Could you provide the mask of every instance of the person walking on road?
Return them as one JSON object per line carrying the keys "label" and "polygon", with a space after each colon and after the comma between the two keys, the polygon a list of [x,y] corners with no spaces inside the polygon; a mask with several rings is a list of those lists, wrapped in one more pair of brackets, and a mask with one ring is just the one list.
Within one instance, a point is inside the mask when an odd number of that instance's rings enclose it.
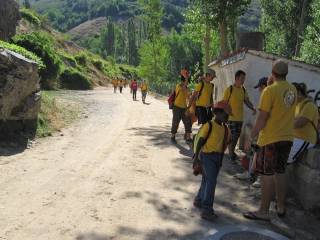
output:
{"label": "person walking on road", "polygon": [[143,80],[140,89],[141,87],[142,101],[144,105],[145,103],[145,102],[148,90],[148,86],[145,80]]}
{"label": "person walking on road", "polygon": [[196,101],[196,115],[198,119],[198,123],[199,125],[204,124],[212,119],[213,115],[212,114],[212,110],[211,110],[213,102],[213,94],[214,86],[211,82],[216,76],[216,74],[214,70],[210,69],[205,73],[205,77],[196,85],[195,90],[190,100],[189,107],[192,106],[193,102]]}
{"label": "person walking on road", "polygon": [[214,105],[214,112],[215,118],[204,125],[199,131],[199,139],[196,148],[196,152],[194,158],[194,166],[196,165],[201,166],[202,172],[202,181],[197,195],[194,201],[194,206],[201,209],[201,217],[206,220],[213,221],[217,218],[216,217],[213,207],[218,174],[222,165],[224,154],[227,147],[227,143],[229,142],[231,133],[227,126],[228,117],[232,114],[230,105],[224,101],[220,101]]}
{"label": "person walking on road", "polygon": [[114,93],[118,92],[117,91],[118,82],[115,78],[114,80],[113,78],[112,83],[114,89]]}
{"label": "person walking on road", "polygon": [[287,162],[291,149],[294,136],[294,116],[297,99],[297,89],[285,79],[288,73],[288,64],[282,60],[278,60],[273,63],[272,72],[270,79],[273,84],[265,88],[261,95],[259,107],[259,113],[254,127],[251,134],[252,140],[258,135],[258,143],[259,149],[257,159],[256,170],[261,176],[262,184],[261,188],[262,194],[260,207],[257,211],[244,213],[244,217],[254,220],[261,220],[270,221],[269,210],[271,201],[276,193],[277,209],[277,213],[279,217],[284,217],[286,213],[285,203],[286,193],[286,170]]}
{"label": "person walking on road", "polygon": [[124,85],[124,84],[123,80],[120,80],[119,83],[119,87],[120,93],[122,93]]}
{"label": "person walking on road", "polygon": [[132,81],[130,88],[131,86],[133,99],[135,101],[137,101],[137,94],[138,84],[135,78],[133,81],[133,83]]}
{"label": "person walking on road", "polygon": [[256,110],[254,106],[250,100],[244,85],[246,74],[244,71],[240,70],[235,73],[235,83],[227,88],[224,92],[223,100],[229,103],[232,109],[233,116],[229,116],[228,125],[231,130],[232,137],[231,138],[231,142],[228,147],[230,159],[234,163],[236,162],[237,156],[235,152],[235,149],[241,134],[243,124],[244,112],[244,107],[243,109],[244,104],[253,111],[254,116],[256,114]]}
{"label": "person walking on road", "polygon": [[171,132],[171,141],[175,143],[176,141],[176,135],[179,125],[182,119],[185,129],[185,140],[188,142],[192,142],[191,136],[192,130],[192,126],[191,119],[187,112],[187,104],[189,100],[188,78],[188,74],[181,74],[181,83],[176,85],[175,92],[175,99],[172,111],[173,113],[172,125]]}

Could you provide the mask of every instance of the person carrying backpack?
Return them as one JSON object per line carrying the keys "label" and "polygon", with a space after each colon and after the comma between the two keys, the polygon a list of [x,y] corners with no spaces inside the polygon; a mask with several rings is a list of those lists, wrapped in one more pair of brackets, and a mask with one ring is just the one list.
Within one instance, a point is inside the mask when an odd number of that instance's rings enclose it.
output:
{"label": "person carrying backpack", "polygon": [[300,160],[304,156],[308,149],[312,148],[319,142],[317,125],[319,118],[318,108],[312,100],[313,99],[308,98],[306,85],[303,83],[293,83],[297,90],[298,95],[297,100],[297,105],[295,109],[294,130],[294,139],[292,148],[289,156],[288,163],[292,163]]}
{"label": "person carrying backpack", "polygon": [[231,132],[227,126],[228,117],[232,114],[230,105],[227,102],[221,101],[214,105],[213,111],[214,111],[215,118],[202,126],[199,131],[199,139],[196,145],[196,151],[194,157],[193,169],[200,168],[195,166],[200,166],[202,173],[202,181],[197,195],[194,201],[194,206],[201,209],[201,217],[206,220],[213,221],[216,217],[213,206],[218,174],[222,165],[222,162],[227,145],[230,139]]}
{"label": "person carrying backpack", "polygon": [[119,80],[119,87],[120,93],[122,93],[124,85],[124,84],[123,80]]}
{"label": "person carrying backpack", "polygon": [[241,134],[243,122],[244,114],[244,107],[243,109],[244,104],[253,111],[254,116],[256,114],[256,110],[254,106],[250,100],[246,90],[243,85],[244,85],[246,74],[244,71],[240,70],[235,73],[235,83],[227,88],[224,92],[223,100],[229,103],[232,109],[233,116],[229,116],[228,125],[231,130],[232,137],[231,138],[231,142],[228,147],[231,161],[234,163],[236,162],[237,156],[235,152],[235,148]]}
{"label": "person carrying backpack", "polygon": [[193,102],[196,101],[196,115],[198,119],[198,123],[199,125],[204,124],[211,120],[213,116],[211,108],[213,103],[213,96],[214,86],[211,82],[216,76],[216,74],[214,70],[210,69],[205,73],[205,77],[196,85],[195,90],[190,100],[189,107],[192,106]]}
{"label": "person carrying backpack", "polygon": [[140,88],[141,88],[142,100],[143,104],[145,104],[145,102],[148,90],[148,86],[146,82],[144,81],[146,80],[143,80],[141,85]]}
{"label": "person carrying backpack", "polygon": [[132,90],[133,100],[136,101],[137,100],[136,96],[137,94],[138,84],[135,78],[131,84],[131,86],[130,86]]}
{"label": "person carrying backpack", "polygon": [[114,93],[116,93],[118,84],[118,82],[115,78],[114,80],[113,78],[112,83],[114,89]]}
{"label": "person carrying backpack", "polygon": [[171,133],[171,141],[175,143],[176,141],[176,135],[181,119],[183,123],[185,128],[185,140],[188,142],[192,142],[191,136],[192,130],[192,126],[191,119],[188,113],[187,112],[187,103],[189,99],[188,79],[189,75],[187,74],[181,73],[181,83],[176,85],[176,87],[174,91],[175,98],[172,109],[173,115]]}

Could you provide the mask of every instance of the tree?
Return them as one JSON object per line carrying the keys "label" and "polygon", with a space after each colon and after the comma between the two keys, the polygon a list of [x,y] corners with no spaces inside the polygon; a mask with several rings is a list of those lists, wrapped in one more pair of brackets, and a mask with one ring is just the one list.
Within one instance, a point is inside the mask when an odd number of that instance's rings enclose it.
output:
{"label": "tree", "polygon": [[307,27],[306,32],[306,34],[303,42],[301,51],[302,59],[303,60],[309,63],[314,64],[320,64],[320,47],[319,49],[320,43],[320,10],[319,12],[320,6],[320,0],[315,0],[312,4],[312,8],[311,15],[312,19]]}
{"label": "tree", "polygon": [[[140,59],[142,63],[141,68],[144,75],[149,75],[149,80],[159,81],[163,75],[162,66],[161,67],[163,57],[165,52],[163,47],[163,43],[161,39],[161,30],[163,14],[163,9],[160,0],[140,0],[139,2],[143,10],[143,19],[147,26],[148,39],[149,43],[145,43],[145,45],[140,53]],[[146,70],[151,71],[152,73],[152,78],[148,72],[148,74],[146,74]],[[151,55],[146,54],[146,50],[151,51]],[[144,58],[148,57],[150,61],[146,62]],[[148,64],[150,68],[146,68],[144,64]]]}
{"label": "tree", "polygon": [[300,56],[300,52],[302,37],[308,24],[310,19],[308,15],[311,2],[310,0],[263,0],[261,1],[263,12],[262,16],[261,31],[265,32],[266,38],[266,50],[273,53],[283,55],[289,58],[296,57]]}
{"label": "tree", "polygon": [[24,0],[23,5],[25,8],[30,9],[31,7],[30,1],[28,0]]}
{"label": "tree", "polygon": [[115,33],[114,24],[109,18],[106,29],[102,31],[102,47],[106,52],[107,55],[110,56],[114,57],[115,51]]}
{"label": "tree", "polygon": [[136,39],[136,28],[133,19],[130,19],[128,22],[128,63],[135,66],[138,65],[138,53]]}

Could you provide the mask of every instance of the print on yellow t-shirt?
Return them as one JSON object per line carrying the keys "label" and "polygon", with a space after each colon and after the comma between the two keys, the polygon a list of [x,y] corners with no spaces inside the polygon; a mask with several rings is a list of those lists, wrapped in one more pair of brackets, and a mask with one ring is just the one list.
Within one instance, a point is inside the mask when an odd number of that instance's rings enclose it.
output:
{"label": "print on yellow t-shirt", "polygon": [[204,81],[203,81],[199,83],[198,83],[195,88],[195,91],[200,93],[202,85],[203,85],[203,89],[202,90],[200,98],[199,96],[196,102],[196,106],[205,107],[210,107],[210,106],[212,103],[213,92],[214,86],[212,83],[208,83]]}
{"label": "print on yellow t-shirt", "polygon": [[[318,121],[319,117],[317,106],[309,99],[307,99],[297,104],[295,111],[295,119],[300,118],[298,117],[303,117],[311,121],[307,123],[304,127],[300,128],[295,128],[294,131],[294,137],[297,138],[301,139],[308,142],[312,144],[316,144],[317,138],[317,134],[316,130],[314,126],[317,126]],[[315,123],[313,127],[311,123],[311,122]]]}
{"label": "print on yellow t-shirt", "polygon": [[283,141],[293,141],[294,135],[293,137],[294,114],[296,105],[297,97],[297,92],[295,87],[287,81],[277,81],[271,85],[265,88],[261,96],[260,100],[259,109],[265,112],[269,113],[269,117],[267,121],[266,125],[259,134],[258,143],[259,146],[264,146],[269,144],[278,142]]}
{"label": "print on yellow t-shirt", "polygon": [[[214,152],[223,153],[224,149],[223,148],[223,144],[225,132],[225,127],[222,125],[220,125],[213,120],[212,121],[212,130],[210,135],[207,140],[206,144],[202,147],[202,152],[207,153]],[[206,138],[208,134],[209,130],[209,124],[207,123],[203,125],[199,131],[199,137],[204,138]],[[230,133],[228,129],[228,133],[227,140],[230,136]]]}
{"label": "print on yellow t-shirt", "polygon": [[246,99],[248,99],[248,95],[244,87],[229,86],[224,92],[223,100],[228,102],[230,105],[232,109],[232,116],[229,116],[229,121],[237,121],[241,122],[243,121],[244,111],[244,104]]}
{"label": "print on yellow t-shirt", "polygon": [[187,108],[187,102],[189,97],[189,93],[187,88],[183,88],[180,84],[177,84],[176,87],[175,92],[176,96],[174,104],[174,106],[181,108]]}

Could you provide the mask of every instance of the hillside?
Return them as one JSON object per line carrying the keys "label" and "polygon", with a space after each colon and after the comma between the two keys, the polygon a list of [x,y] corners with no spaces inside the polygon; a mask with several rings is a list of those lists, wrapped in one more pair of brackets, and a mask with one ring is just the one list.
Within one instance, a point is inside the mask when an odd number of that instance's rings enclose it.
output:
{"label": "hillside", "polygon": [[[61,31],[65,32],[89,20],[101,17],[110,17],[113,21],[126,20],[141,14],[141,8],[136,0],[127,1],[123,0],[116,1],[104,0],[58,0],[54,1],[50,0],[31,0],[30,2],[32,7],[38,12],[42,14],[46,14],[53,25],[53,26]],[[183,11],[188,5],[188,0],[162,0],[164,11],[163,27],[169,30],[173,28],[180,30],[181,26],[184,22]]]}

